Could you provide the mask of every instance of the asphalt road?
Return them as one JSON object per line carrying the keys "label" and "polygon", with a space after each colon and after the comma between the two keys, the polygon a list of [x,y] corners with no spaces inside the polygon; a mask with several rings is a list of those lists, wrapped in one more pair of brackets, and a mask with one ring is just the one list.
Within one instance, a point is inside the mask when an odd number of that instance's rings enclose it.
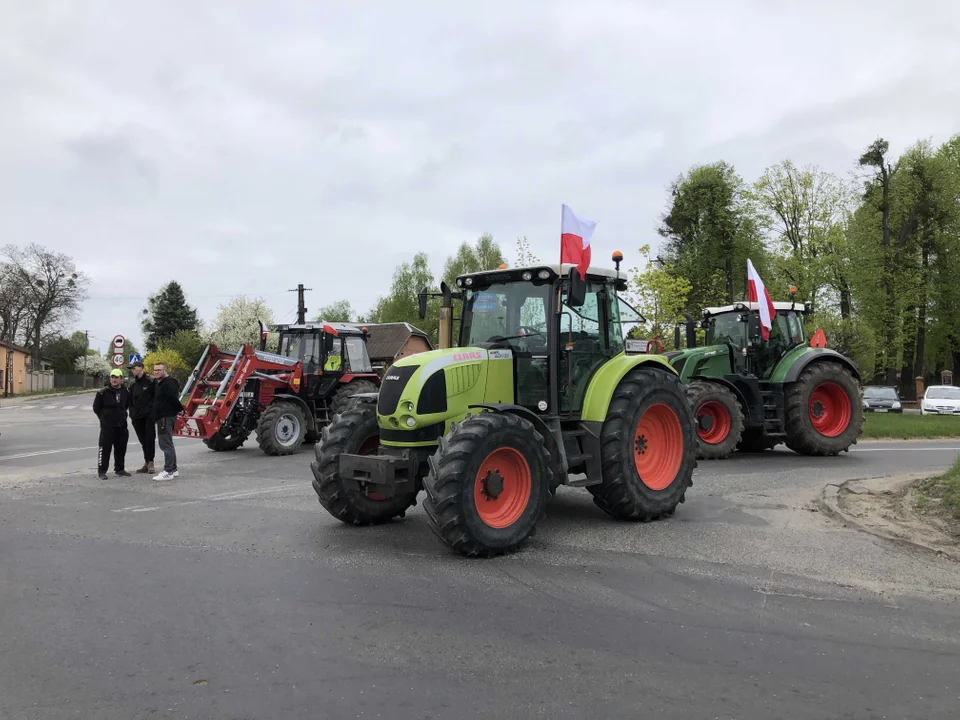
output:
{"label": "asphalt road", "polygon": [[[454,557],[433,538],[418,507],[403,521],[379,528],[348,528],[324,514],[310,486],[310,450],[289,458],[266,458],[252,440],[237,453],[217,454],[192,441],[179,441],[182,477],[171,484],[94,475],[96,430],[88,400],[78,400],[0,412],[0,718],[356,718],[682,717],[689,718],[949,718],[960,704],[960,568],[948,560],[904,549],[836,525],[809,508],[828,481],[945,468],[960,452],[960,443],[864,443],[840,458],[809,460],[785,451],[701,465],[686,502],[670,520],[641,526],[607,520],[582,489],[561,491],[536,536],[520,554],[485,562]],[[139,460],[134,442],[129,465]]]}

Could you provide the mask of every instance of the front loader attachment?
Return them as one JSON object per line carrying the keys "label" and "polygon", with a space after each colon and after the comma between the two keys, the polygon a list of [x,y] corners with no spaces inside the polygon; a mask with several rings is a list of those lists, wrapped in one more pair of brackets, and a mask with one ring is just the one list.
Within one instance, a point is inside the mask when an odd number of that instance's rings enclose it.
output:
{"label": "front loader attachment", "polygon": [[[294,384],[299,381],[299,364],[283,357],[255,350],[251,345],[242,345],[237,352],[224,351],[212,344],[207,346],[182,391],[180,401],[184,408],[184,414],[177,418],[174,431],[175,436],[208,439],[227,425],[241,424],[249,413],[254,417],[259,414],[260,386],[265,382],[273,388]],[[240,412],[245,418],[235,417]]]}

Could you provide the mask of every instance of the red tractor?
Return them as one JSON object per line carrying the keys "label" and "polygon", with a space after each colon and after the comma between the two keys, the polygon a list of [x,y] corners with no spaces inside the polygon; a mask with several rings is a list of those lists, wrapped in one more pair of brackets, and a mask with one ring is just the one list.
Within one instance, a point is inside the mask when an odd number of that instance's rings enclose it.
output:
{"label": "red tractor", "polygon": [[229,451],[238,449],[255,429],[260,449],[267,455],[286,455],[296,453],[302,444],[318,442],[323,427],[352,403],[354,395],[378,392],[381,379],[373,370],[367,350],[367,329],[336,323],[315,323],[275,326],[280,334],[277,353],[265,352],[265,334],[259,350],[245,344],[236,352],[224,351],[212,344],[207,347],[184,387],[181,396],[184,412],[177,420],[174,435],[182,437],[200,438],[213,451]]}

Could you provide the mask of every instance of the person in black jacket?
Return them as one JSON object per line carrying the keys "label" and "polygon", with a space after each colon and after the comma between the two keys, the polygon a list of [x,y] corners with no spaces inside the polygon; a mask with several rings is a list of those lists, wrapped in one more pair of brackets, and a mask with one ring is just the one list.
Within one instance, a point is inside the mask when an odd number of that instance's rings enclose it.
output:
{"label": "person in black jacket", "polygon": [[164,455],[164,470],[152,478],[157,481],[171,480],[179,476],[176,454],[173,439],[173,434],[176,417],[185,410],[179,400],[180,392],[179,385],[175,379],[167,374],[165,363],[154,363],[153,372],[156,383],[153,410],[152,414],[156,422],[158,443]]}
{"label": "person in black jacket", "polygon": [[110,375],[109,384],[96,393],[93,404],[93,410],[100,421],[100,430],[98,452],[98,478],[107,479],[106,471],[109,466],[111,451],[114,455],[114,469],[116,475],[126,477],[132,476],[123,468],[129,436],[127,421],[127,413],[130,406],[130,394],[123,385],[123,372],[119,369],[113,369]]}
{"label": "person in black jacket", "polygon": [[152,415],[155,391],[155,380],[145,373],[143,362],[138,360],[131,365],[134,378],[131,388],[131,399],[130,418],[143,452],[144,464],[135,472],[153,474],[155,470],[154,463],[156,447],[156,426]]}

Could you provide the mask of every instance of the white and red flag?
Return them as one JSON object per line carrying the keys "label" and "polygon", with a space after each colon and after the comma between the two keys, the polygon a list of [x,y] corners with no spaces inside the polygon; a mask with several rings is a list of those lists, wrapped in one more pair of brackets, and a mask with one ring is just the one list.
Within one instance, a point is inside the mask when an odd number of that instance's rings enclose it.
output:
{"label": "white and red flag", "polygon": [[748,299],[750,303],[756,303],[758,307],[761,327],[761,334],[764,340],[769,340],[769,332],[772,326],[776,313],[772,300],[761,279],[749,258],[747,262],[748,280]]}
{"label": "white and red flag", "polygon": [[562,207],[561,232],[561,264],[569,263],[575,264],[582,279],[584,279],[586,271],[590,263],[591,255],[590,240],[597,222],[580,216],[564,203]]}

